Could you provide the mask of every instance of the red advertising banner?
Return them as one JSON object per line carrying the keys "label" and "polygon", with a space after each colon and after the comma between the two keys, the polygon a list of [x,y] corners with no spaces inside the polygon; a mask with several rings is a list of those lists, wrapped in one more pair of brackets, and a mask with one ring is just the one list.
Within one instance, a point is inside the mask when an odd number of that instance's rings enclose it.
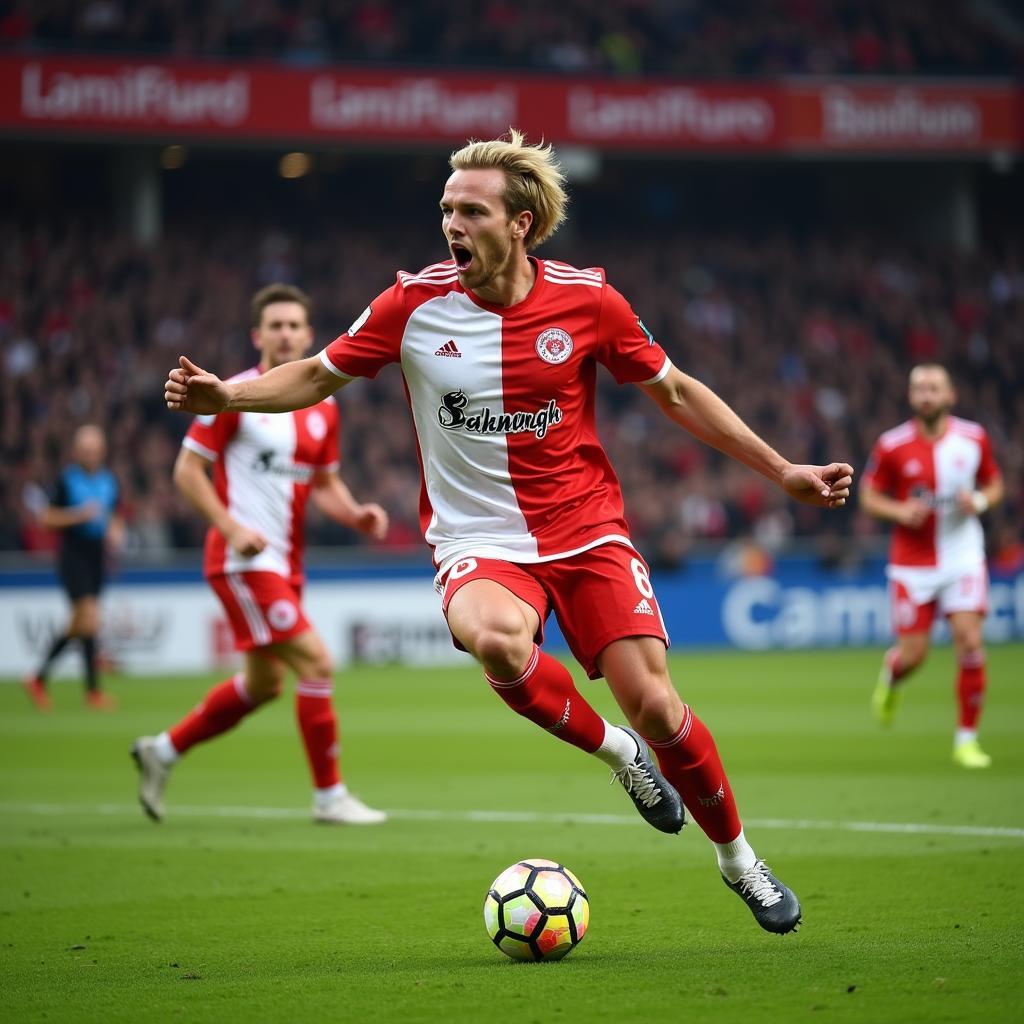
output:
{"label": "red advertising banner", "polygon": [[787,86],[787,147],[812,151],[981,152],[1018,149],[1022,144],[1020,109],[1023,93],[1012,86],[968,82],[952,84],[868,84],[834,81],[811,85],[791,84]]}
{"label": "red advertising banner", "polygon": [[533,137],[606,149],[748,152],[985,152],[1021,148],[1021,91],[1009,84],[862,84],[841,79],[800,83],[698,83],[663,80],[633,81],[353,69],[309,70],[262,64],[206,64],[58,57],[4,57],[0,59],[0,132],[7,134],[128,135],[174,141],[208,138],[312,143],[328,141],[457,143],[469,137],[493,137],[515,124]]}

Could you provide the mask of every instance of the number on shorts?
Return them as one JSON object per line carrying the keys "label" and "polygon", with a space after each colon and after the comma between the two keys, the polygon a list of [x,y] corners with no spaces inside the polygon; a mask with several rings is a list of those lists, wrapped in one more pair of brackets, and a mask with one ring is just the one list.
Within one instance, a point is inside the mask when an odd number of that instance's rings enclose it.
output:
{"label": "number on shorts", "polygon": [[649,572],[645,564],[639,558],[632,558],[630,565],[636,586],[641,595],[646,598],[652,598],[654,595],[653,588],[649,576]]}

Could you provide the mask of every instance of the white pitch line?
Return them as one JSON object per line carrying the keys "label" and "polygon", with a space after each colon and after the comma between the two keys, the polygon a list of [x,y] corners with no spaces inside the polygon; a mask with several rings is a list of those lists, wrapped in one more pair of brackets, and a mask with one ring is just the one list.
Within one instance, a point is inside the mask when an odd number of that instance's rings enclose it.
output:
{"label": "white pitch line", "polygon": [[[1024,839],[1024,828],[1015,827],[798,819],[745,819],[745,827],[786,831],[804,830],[1018,839]],[[561,813],[491,810],[396,809],[387,811],[391,818],[404,821],[598,825],[611,826],[635,826],[641,824],[636,816],[593,813]],[[217,806],[173,805],[168,809],[173,817],[260,819],[305,819],[310,813],[302,809],[250,806]],[[104,803],[96,805],[0,802],[0,813],[24,813],[42,816],[56,816],[85,813],[106,816],[137,816],[141,813],[137,805]]]}

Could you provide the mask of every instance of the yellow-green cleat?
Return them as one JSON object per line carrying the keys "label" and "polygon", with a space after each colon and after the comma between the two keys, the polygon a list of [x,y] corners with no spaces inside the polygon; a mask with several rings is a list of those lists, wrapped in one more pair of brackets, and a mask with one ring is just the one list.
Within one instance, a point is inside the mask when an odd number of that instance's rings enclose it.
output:
{"label": "yellow-green cleat", "polygon": [[900,703],[902,696],[902,687],[893,685],[887,667],[883,666],[871,699],[872,712],[877,722],[884,727],[891,726]]}
{"label": "yellow-green cleat", "polygon": [[982,769],[990,767],[992,763],[992,758],[982,750],[977,740],[973,739],[954,745],[952,758],[955,765],[968,769]]}

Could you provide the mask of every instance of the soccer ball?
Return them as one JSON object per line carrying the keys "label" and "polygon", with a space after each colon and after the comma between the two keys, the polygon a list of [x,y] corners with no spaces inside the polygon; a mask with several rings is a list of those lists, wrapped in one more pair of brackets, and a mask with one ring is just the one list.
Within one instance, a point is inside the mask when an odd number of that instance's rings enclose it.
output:
{"label": "soccer ball", "polygon": [[563,959],[583,938],[589,926],[589,902],[585,891],[576,876],[564,866],[550,860],[534,858],[517,862],[501,873],[491,885],[484,902],[484,919],[488,934],[498,949],[513,959],[531,961]]}

